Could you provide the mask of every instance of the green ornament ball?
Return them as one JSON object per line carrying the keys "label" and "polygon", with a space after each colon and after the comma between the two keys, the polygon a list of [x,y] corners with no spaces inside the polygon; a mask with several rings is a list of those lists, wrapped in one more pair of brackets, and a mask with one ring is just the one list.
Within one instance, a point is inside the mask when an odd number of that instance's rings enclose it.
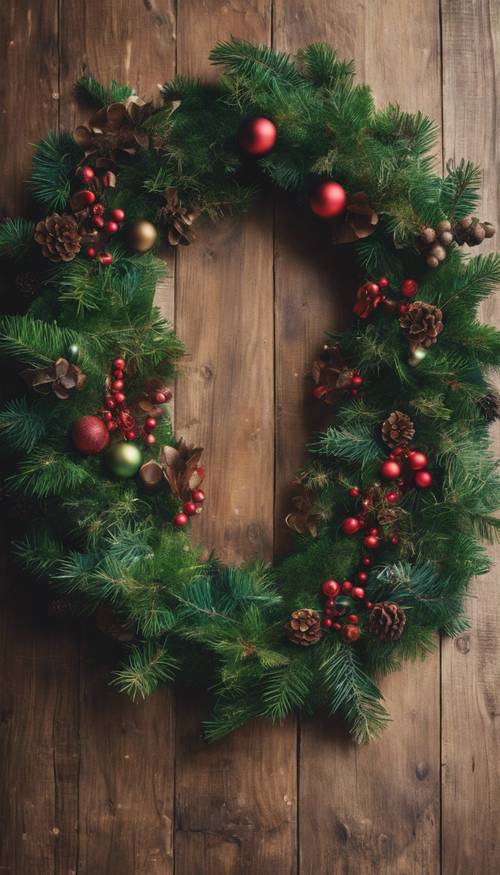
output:
{"label": "green ornament ball", "polygon": [[119,441],[111,446],[107,454],[107,463],[112,474],[117,477],[124,478],[131,478],[137,473],[142,464],[142,454],[140,449],[134,443],[123,441]]}
{"label": "green ornament ball", "polygon": [[78,344],[71,344],[68,348],[67,352],[67,356],[68,360],[72,363],[77,363],[80,355],[80,350]]}

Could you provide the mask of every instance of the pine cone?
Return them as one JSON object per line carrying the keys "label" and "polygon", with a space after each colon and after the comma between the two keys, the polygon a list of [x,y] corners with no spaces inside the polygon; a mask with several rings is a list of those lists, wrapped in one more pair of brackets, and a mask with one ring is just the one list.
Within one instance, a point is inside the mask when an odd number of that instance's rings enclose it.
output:
{"label": "pine cone", "polygon": [[76,219],[72,216],[67,214],[61,215],[55,213],[37,223],[35,230],[35,241],[41,245],[43,255],[54,262],[68,262],[74,259],[81,249],[82,239]]}
{"label": "pine cone", "polygon": [[409,416],[399,411],[393,411],[386,420],[382,423],[382,437],[385,443],[392,448],[409,444],[415,435],[415,429],[412,421]]}
{"label": "pine cone", "polygon": [[309,646],[315,644],[321,639],[322,635],[320,616],[318,612],[308,608],[303,608],[296,611],[292,612],[290,619],[285,627],[289,641],[300,646]]}
{"label": "pine cone", "polygon": [[500,395],[495,392],[491,392],[478,400],[477,405],[481,413],[487,422],[491,423],[500,418]]}
{"label": "pine cone", "polygon": [[164,194],[165,203],[159,210],[159,222],[167,228],[167,238],[170,245],[175,246],[179,244],[184,245],[189,245],[195,237],[193,232],[190,227],[200,214],[200,209],[196,208],[190,210],[182,206],[179,200],[177,192],[175,188],[168,188]]}
{"label": "pine cone", "polygon": [[453,231],[455,240],[459,246],[465,244],[471,247],[478,245],[485,239],[493,237],[496,229],[490,222],[479,222],[470,216],[463,219],[458,221],[454,226]]}
{"label": "pine cone", "polygon": [[406,621],[406,616],[404,610],[395,603],[384,602],[375,604],[370,612],[369,625],[370,632],[379,638],[384,641],[396,641],[400,639],[403,633]]}
{"label": "pine cone", "polygon": [[410,346],[410,350],[413,354],[417,348],[421,346],[425,348],[429,348],[436,343],[438,336],[443,329],[442,312],[437,306],[420,301],[416,301],[408,305],[408,310],[401,314],[399,321],[401,328],[408,338]]}

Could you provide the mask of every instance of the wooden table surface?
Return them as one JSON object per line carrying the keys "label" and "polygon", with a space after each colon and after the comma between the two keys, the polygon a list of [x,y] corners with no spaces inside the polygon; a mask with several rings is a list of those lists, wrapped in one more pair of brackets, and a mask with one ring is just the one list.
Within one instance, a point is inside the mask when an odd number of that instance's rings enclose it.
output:
{"label": "wooden table surface", "polygon": [[[394,721],[379,742],[356,748],[330,719],[290,719],[282,726],[252,725],[209,748],[199,733],[206,703],[191,694],[163,690],[145,704],[132,704],[107,686],[113,654],[95,634],[5,606],[2,612],[0,719],[0,874],[20,875],[351,875],[495,875],[500,869],[500,597],[496,572],[474,584],[469,602],[473,629],[453,642],[445,641],[424,664],[412,665],[383,684]],[[14,215],[29,206],[30,144],[55,127],[73,128],[78,115],[72,97],[73,82],[84,71],[129,82],[144,96],[157,96],[157,85],[177,73],[213,76],[206,58],[214,43],[233,34],[292,52],[309,41],[330,41],[343,57],[355,59],[359,78],[372,84],[378,102],[396,101],[409,110],[422,109],[443,126],[436,161],[439,170],[448,158],[470,157],[485,167],[481,217],[497,222],[498,170],[496,105],[500,86],[500,4],[491,0],[146,0],[3,0],[0,10],[1,210]],[[231,561],[255,555],[267,558],[286,545],[283,522],[292,474],[301,463],[304,443],[319,424],[304,375],[325,329],[347,324],[354,288],[335,263],[336,253],[314,238],[285,204],[266,201],[246,216],[201,229],[196,243],[170,260],[171,275],[158,291],[159,302],[190,350],[177,385],[175,408],[177,432],[206,446],[208,506],[197,526],[197,536]],[[492,299],[483,306],[483,318],[499,324],[500,308]]]}

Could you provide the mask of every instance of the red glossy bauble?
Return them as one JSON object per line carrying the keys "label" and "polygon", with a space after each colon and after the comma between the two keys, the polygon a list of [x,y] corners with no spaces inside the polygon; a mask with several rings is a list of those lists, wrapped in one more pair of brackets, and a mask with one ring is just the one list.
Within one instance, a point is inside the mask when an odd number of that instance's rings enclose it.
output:
{"label": "red glossy bauble", "polygon": [[123,210],[119,209],[113,209],[111,215],[112,215],[112,219],[116,222],[123,222],[125,218],[125,213]]}
{"label": "red glossy bauble", "polygon": [[111,265],[113,261],[113,257],[111,253],[107,252],[106,252],[99,256],[99,260],[100,262],[103,266],[107,266]]}
{"label": "red glossy bauble", "polygon": [[370,567],[372,564],[372,560],[370,557],[366,556],[362,558],[362,564],[366,567]]}
{"label": "red glossy bauble", "polygon": [[188,521],[188,516],[184,513],[178,513],[174,518],[174,522],[175,526],[179,527],[183,527],[187,525]]}
{"label": "red glossy bauble", "polygon": [[359,619],[358,615],[354,614],[351,614],[347,616],[347,618],[348,622],[355,625],[359,623]]}
{"label": "red glossy bauble", "polygon": [[369,283],[366,287],[367,291],[372,295],[378,295],[378,294],[380,290],[379,285],[376,283]]}
{"label": "red glossy bauble", "polygon": [[105,399],[104,405],[105,404],[106,409],[112,410],[116,407],[114,399],[109,396]]}
{"label": "red glossy bauble", "polygon": [[123,392],[118,391],[114,393],[114,400],[116,404],[122,404],[126,401],[126,397]]}
{"label": "red glossy bauble", "polygon": [[413,297],[416,293],[418,289],[418,285],[415,280],[411,279],[405,279],[401,285],[400,290],[401,293],[404,297],[409,298]]}
{"label": "red glossy bauble", "polygon": [[205,500],[205,493],[200,489],[195,489],[192,493],[192,497],[193,501],[199,504],[203,503]]}
{"label": "red glossy bauble", "polygon": [[105,226],[105,229],[108,234],[114,234],[118,232],[119,228],[118,224],[114,221],[108,221]]}
{"label": "red glossy bauble", "polygon": [[353,585],[351,581],[347,580],[343,582],[342,587],[342,592],[345,594],[350,594],[353,588]]}
{"label": "red glossy bauble", "polygon": [[147,430],[151,431],[155,429],[157,425],[157,420],[153,417],[147,417],[145,421],[144,425]]}
{"label": "red glossy bauble", "polygon": [[349,495],[354,498],[359,496],[360,494],[360,489],[357,487],[352,487],[349,491]]}
{"label": "red glossy bauble", "polygon": [[415,471],[421,470],[427,466],[428,462],[426,455],[424,453],[417,451],[412,451],[408,456],[408,463],[411,469]]}
{"label": "red glossy bauble", "polygon": [[357,587],[353,587],[352,592],[351,594],[353,598],[357,600],[361,600],[365,598],[365,591],[363,587],[355,586]]}
{"label": "red glossy bauble", "polygon": [[366,549],[377,549],[380,545],[380,539],[378,536],[368,535],[363,539],[363,544]]}
{"label": "red glossy bauble", "polygon": [[118,369],[114,371],[113,375],[115,380],[122,380],[124,375],[122,370]]}
{"label": "red glossy bauble", "polygon": [[108,410],[104,410],[102,413],[102,417],[104,421],[111,421],[113,416],[112,412]]}
{"label": "red glossy bauble", "polygon": [[91,258],[95,258],[97,253],[96,249],[93,247],[89,247],[86,251],[86,253],[87,257]]}
{"label": "red glossy bauble", "polygon": [[332,609],[328,607],[326,608],[325,609],[325,613],[327,616],[331,616],[332,614]]}
{"label": "red glossy bauble", "polygon": [[368,579],[368,573],[364,571],[361,571],[357,573],[357,580],[361,583],[366,583]]}
{"label": "red glossy bauble", "polygon": [[374,527],[370,529],[368,533],[370,535],[378,535],[379,533],[379,532],[378,528]]}
{"label": "red glossy bauble", "polygon": [[335,631],[339,631],[343,628],[342,627],[341,623],[337,622],[334,622],[332,627]]}
{"label": "red glossy bauble", "polygon": [[161,404],[166,402],[166,397],[164,393],[162,392],[156,392],[153,398],[154,402],[157,404]]}
{"label": "red glossy bauble", "polygon": [[390,543],[395,546],[399,544],[399,536],[397,535],[393,535],[390,539]]}
{"label": "red glossy bauble", "polygon": [[347,517],[342,523],[342,529],[343,533],[347,535],[351,535],[356,534],[359,530],[361,526],[359,520],[354,517]]}
{"label": "red glossy bauble", "polygon": [[145,445],[149,446],[153,446],[156,442],[156,438],[153,434],[149,433],[144,436]]}
{"label": "red glossy bauble", "polygon": [[125,432],[125,436],[127,440],[132,441],[136,440],[137,438],[137,433],[135,430],[131,429]]}
{"label": "red glossy bauble", "polygon": [[329,598],[328,597],[326,604],[327,608],[331,608],[335,607],[335,599]]}
{"label": "red glossy bauble", "polygon": [[89,205],[95,204],[96,199],[96,195],[92,191],[88,190],[83,190],[77,193],[78,199]]}
{"label": "red glossy bauble", "polygon": [[332,627],[333,623],[333,621],[329,618],[331,617],[325,617],[323,620],[322,624],[324,628],[330,629]]}
{"label": "red glossy bauble", "polygon": [[358,625],[348,624],[343,627],[342,632],[343,638],[347,641],[351,643],[357,641],[361,635],[361,631]]}
{"label": "red glossy bauble", "polygon": [[91,166],[85,165],[80,168],[80,177],[86,182],[90,182],[94,178],[95,174]]}
{"label": "red glossy bauble", "polygon": [[124,383],[122,379],[118,379],[114,381],[113,382],[111,387],[114,392],[118,392],[122,391],[124,387]]}
{"label": "red glossy bauble", "polygon": [[118,424],[115,420],[110,420],[106,422],[106,426],[109,432],[113,432],[117,430],[118,428]]}
{"label": "red glossy bauble", "polygon": [[373,603],[367,600],[366,602],[365,600],[365,606],[367,610],[371,610],[373,607]]}
{"label": "red glossy bauble", "polygon": [[342,186],[333,181],[323,181],[316,189],[309,201],[311,209],[318,217],[327,219],[337,216],[343,213],[346,207],[347,201],[347,195]]}
{"label": "red glossy bauble", "polygon": [[419,470],[415,475],[415,484],[420,488],[429,488],[432,484],[433,480],[432,476],[429,471],[425,470]]}
{"label": "red glossy bauble", "polygon": [[119,357],[114,360],[113,364],[114,368],[118,369],[123,371],[125,367],[126,363],[124,358],[120,357]]}
{"label": "red glossy bauble", "polygon": [[92,220],[93,227],[97,229],[97,230],[101,230],[103,229],[105,225],[105,221],[104,220],[101,216],[97,215]]}
{"label": "red glossy bauble", "polygon": [[398,493],[396,492],[389,492],[385,497],[386,499],[389,503],[393,503],[397,502],[398,498]]}
{"label": "red glossy bauble", "polygon": [[107,446],[109,442],[109,435],[107,426],[101,419],[96,416],[90,415],[79,417],[73,424],[72,429],[72,440],[75,447],[82,453],[92,455],[102,452]]}
{"label": "red glossy bauble", "polygon": [[363,379],[359,374],[355,374],[352,378],[351,383],[354,386],[360,387],[363,383]]}
{"label": "red glossy bauble", "polygon": [[258,117],[249,120],[243,127],[241,131],[239,140],[242,148],[246,153],[253,156],[260,157],[268,153],[274,147],[277,137],[277,130],[275,125],[270,119],[263,117]]}
{"label": "red glossy bauble", "polygon": [[333,579],[329,579],[322,584],[322,591],[325,596],[330,599],[334,599],[340,594],[341,588],[339,583]]}
{"label": "red glossy bauble", "polygon": [[400,476],[401,472],[401,467],[397,461],[391,460],[386,460],[380,467],[380,472],[381,476],[385,479],[396,479]]}
{"label": "red glossy bauble", "polygon": [[389,284],[389,280],[387,277],[383,276],[378,281],[378,283],[379,287],[383,289],[388,287],[390,283]]}
{"label": "red glossy bauble", "polygon": [[183,512],[189,516],[191,516],[195,515],[197,511],[197,507],[195,503],[191,501],[185,501],[183,507]]}

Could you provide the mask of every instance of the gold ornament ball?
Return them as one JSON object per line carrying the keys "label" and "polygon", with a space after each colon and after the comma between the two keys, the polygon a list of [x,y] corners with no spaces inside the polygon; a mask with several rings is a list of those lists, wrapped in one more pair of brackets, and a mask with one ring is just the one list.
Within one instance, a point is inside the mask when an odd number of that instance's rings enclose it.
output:
{"label": "gold ornament ball", "polygon": [[409,356],[408,362],[410,366],[415,367],[419,365],[423,361],[427,354],[427,350],[421,346],[416,348],[414,352]]}
{"label": "gold ornament ball", "polygon": [[121,478],[129,478],[134,476],[138,471],[142,464],[142,453],[135,443],[120,441],[113,444],[110,448],[107,455],[107,460],[109,468],[112,474]]}
{"label": "gold ornament ball", "polygon": [[132,226],[130,230],[129,240],[131,248],[138,253],[144,253],[152,249],[156,242],[158,234],[155,225],[146,220],[137,220]]}

